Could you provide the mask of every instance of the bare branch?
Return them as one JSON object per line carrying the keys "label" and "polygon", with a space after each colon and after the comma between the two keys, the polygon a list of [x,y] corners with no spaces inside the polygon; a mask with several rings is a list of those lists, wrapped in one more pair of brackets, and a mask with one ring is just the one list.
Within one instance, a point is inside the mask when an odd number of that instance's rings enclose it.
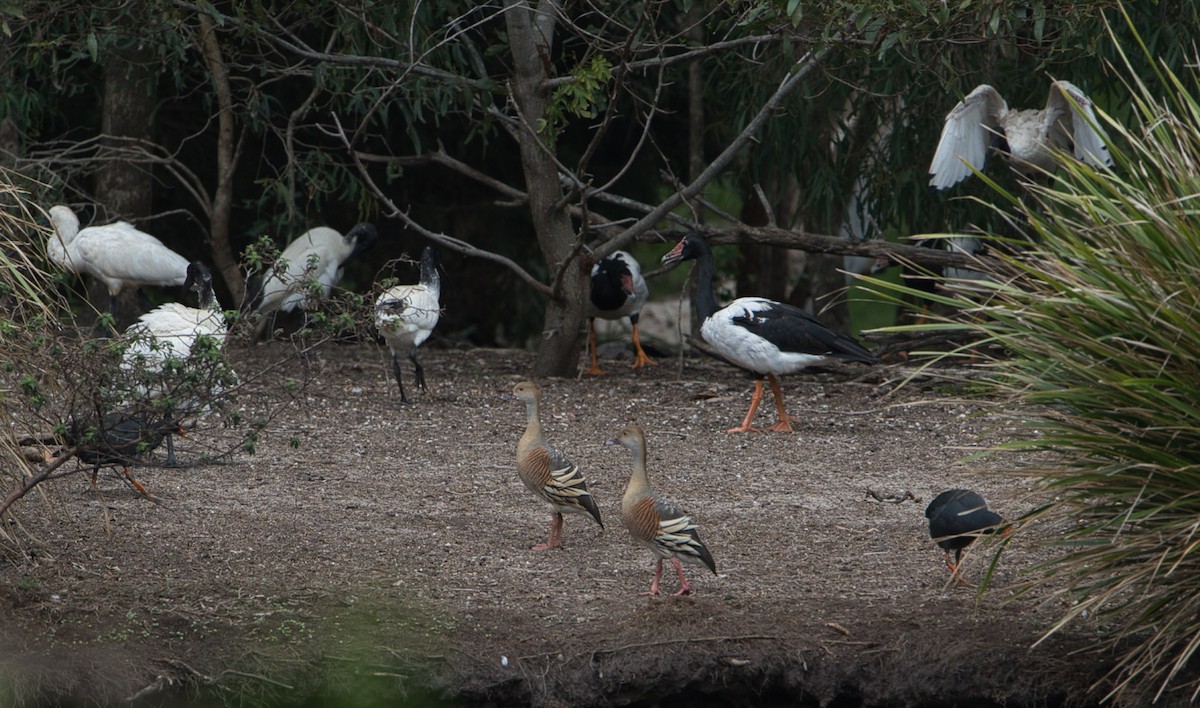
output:
{"label": "bare branch", "polygon": [[[276,45],[281,49],[310,62],[343,65],[373,67],[408,73],[435,79],[451,84],[463,86],[482,91],[491,91],[496,89],[495,83],[487,80],[473,80],[453,73],[440,70],[421,64],[375,56],[352,55],[335,53],[313,49],[294,37],[290,40],[271,33],[259,32],[259,36]],[[178,7],[200,14],[210,15],[217,12],[210,6],[202,6],[178,0],[173,3]],[[228,15],[220,15],[222,23],[233,26],[258,32],[258,27]]]}
{"label": "bare branch", "polygon": [[498,263],[513,271],[520,278],[540,293],[550,296],[554,293],[551,288],[537,279],[510,259],[498,254],[478,248],[462,240],[429,230],[399,208],[375,182],[357,152],[353,150],[339,119],[335,114],[333,118],[336,128],[336,135],[352,157],[355,166],[364,184],[387,209],[386,216],[397,218],[424,238],[451,250],[467,256],[480,258]]}
{"label": "bare branch", "polygon": [[696,195],[731,163],[736,155],[754,136],[771,115],[780,107],[784,100],[821,62],[829,51],[828,47],[815,54],[809,53],[799,63],[799,68],[785,76],[773,95],[763,105],[759,111],[743,130],[701,173],[692,183],[673,194],[627,229],[598,248],[595,254],[597,258],[603,258],[631,242],[641,233],[650,228],[686,199]]}
{"label": "bare branch", "polygon": [[[689,61],[697,58],[751,45],[781,41],[785,37],[780,34],[767,34],[713,43],[705,46],[684,51],[677,54],[630,62],[619,68],[631,71],[638,71],[657,68],[664,68]],[[545,80],[546,89],[552,90],[560,85],[572,83],[576,80],[574,76],[563,76]],[[615,72],[618,67],[613,67]]]}
{"label": "bare branch", "polygon": [[437,151],[418,156],[404,157],[395,157],[356,152],[356,159],[366,162],[385,163],[390,165],[405,166],[436,164],[441,165],[470,178],[508,197],[511,201],[509,205],[524,204],[529,197],[526,193],[448,155],[441,145]]}

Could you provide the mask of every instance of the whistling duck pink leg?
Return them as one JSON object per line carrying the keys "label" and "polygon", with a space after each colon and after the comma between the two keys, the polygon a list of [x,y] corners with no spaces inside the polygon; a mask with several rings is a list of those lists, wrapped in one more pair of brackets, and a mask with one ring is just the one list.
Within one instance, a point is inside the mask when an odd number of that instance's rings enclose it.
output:
{"label": "whistling duck pink leg", "polygon": [[594,318],[589,319],[588,342],[588,346],[590,354],[590,365],[584,372],[590,375],[599,375],[604,374],[604,371],[598,367],[596,345],[596,337],[594,325]]}
{"label": "whistling duck pink leg", "polygon": [[635,347],[636,355],[632,367],[634,369],[639,369],[647,365],[657,365],[644,351],[640,342],[639,333],[639,327],[638,322],[634,321],[632,325],[632,340]]}
{"label": "whistling duck pink leg", "polygon": [[683,571],[680,561],[676,558],[672,556],[671,560],[677,573],[680,584],[680,588],[673,595],[677,596],[690,594],[690,586],[685,577]]}
{"label": "whistling duck pink leg", "polygon": [[768,377],[776,403],[777,409],[777,422],[766,430],[781,432],[794,432],[791,423],[796,419],[787,414],[783,401],[780,383],[774,374],[768,374]]}
{"label": "whistling duck pink leg", "polygon": [[640,593],[646,595],[659,595],[660,591],[659,587],[662,571],[662,560],[660,557],[656,563],[652,584],[649,591]]}
{"label": "whistling duck pink leg", "polygon": [[763,383],[761,379],[755,381],[755,390],[747,413],[741,425],[727,430],[727,432],[759,432],[759,430],[752,427],[751,423],[761,402],[763,395]]}
{"label": "whistling duck pink leg", "polygon": [[548,550],[562,547],[563,517],[561,513],[555,512],[552,516],[552,520],[549,537],[546,543],[538,544],[531,547],[531,550]]}

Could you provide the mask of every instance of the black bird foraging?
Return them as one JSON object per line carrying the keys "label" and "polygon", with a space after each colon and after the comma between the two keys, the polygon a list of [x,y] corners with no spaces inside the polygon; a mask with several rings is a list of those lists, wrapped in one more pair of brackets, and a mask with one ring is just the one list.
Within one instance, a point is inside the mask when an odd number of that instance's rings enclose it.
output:
{"label": "black bird foraging", "polygon": [[143,455],[159,447],[166,436],[172,434],[187,435],[179,421],[165,416],[156,419],[149,411],[128,412],[114,411],[102,416],[99,427],[93,421],[74,421],[69,428],[66,437],[67,444],[74,449],[74,456],[86,464],[93,466],[91,478],[93,486],[99,469],[106,466],[118,466],[133,486],[143,494],[150,496],[147,490],[129,473],[129,467],[138,462]]}
{"label": "black bird foraging", "polygon": [[[930,535],[945,552],[945,561],[952,574],[957,574],[962,553],[978,536],[999,531],[1007,536],[1011,530],[999,514],[987,508],[986,501],[975,491],[960,489],[952,489],[940,493],[926,508],[925,515],[929,520]],[[951,562],[952,551],[955,557]]]}

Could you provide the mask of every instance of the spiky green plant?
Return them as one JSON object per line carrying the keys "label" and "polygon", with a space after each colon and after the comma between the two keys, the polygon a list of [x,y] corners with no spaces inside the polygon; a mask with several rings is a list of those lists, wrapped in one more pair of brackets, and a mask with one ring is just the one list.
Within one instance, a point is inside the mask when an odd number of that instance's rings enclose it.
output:
{"label": "spiky green plant", "polygon": [[1002,346],[1005,353],[987,362],[987,376],[974,382],[990,399],[1008,401],[1027,433],[1012,446],[1038,453],[1039,467],[1022,471],[1039,477],[1054,500],[1025,516],[1059,530],[1054,558],[1032,569],[1026,589],[1046,588],[1070,608],[1047,630],[1047,636],[1084,617],[1096,618],[1104,628],[1096,647],[1118,657],[1105,686],[1108,699],[1133,703],[1174,690],[1189,690],[1193,701],[1200,695],[1200,678],[1183,672],[1200,646],[1200,101],[1200,84],[1162,66],[1151,84],[1127,72],[1133,112],[1126,125],[1104,119],[1113,142],[1114,169],[1097,170],[1063,156],[1061,168],[1048,185],[1029,184],[1022,198],[1000,192],[1003,208],[1030,242],[1027,250],[1000,256],[1001,265],[966,292],[941,298],[959,311],[940,326],[970,330],[980,341]]}

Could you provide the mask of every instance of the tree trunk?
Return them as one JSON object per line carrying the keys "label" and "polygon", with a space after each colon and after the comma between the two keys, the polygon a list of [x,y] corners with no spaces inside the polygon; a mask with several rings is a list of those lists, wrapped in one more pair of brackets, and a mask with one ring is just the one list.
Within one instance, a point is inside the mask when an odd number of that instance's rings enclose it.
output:
{"label": "tree trunk", "polygon": [[589,272],[580,258],[578,240],[565,204],[555,161],[549,153],[554,141],[540,141],[537,135],[529,134],[545,115],[548,94],[543,84],[549,77],[555,20],[560,10],[555,0],[540,0],[535,11],[526,0],[506,0],[506,21],[513,60],[513,91],[524,129],[519,147],[534,230],[551,277],[557,280],[554,294],[547,300],[541,344],[535,362],[533,376],[574,376],[578,370]]}
{"label": "tree trunk", "polygon": [[216,173],[217,184],[213,194],[210,217],[210,239],[212,257],[216,268],[231,293],[235,306],[240,306],[245,298],[245,286],[230,239],[230,221],[232,205],[232,182],[237,162],[233,101],[228,68],[224,60],[211,18],[202,12],[197,15],[200,25],[199,45],[212,78],[218,111],[218,137],[216,149],[217,166]]}
{"label": "tree trunk", "polygon": [[[110,138],[131,138],[149,141],[152,136],[152,120],[157,100],[157,78],[148,68],[152,58],[150,52],[136,46],[113,51],[104,69],[104,92],[102,100],[101,130],[106,142],[118,143]],[[153,212],[153,176],[148,165],[113,159],[102,162],[95,176],[95,197],[105,211],[96,215],[94,223],[107,223],[116,219],[136,220]],[[126,315],[118,317],[117,325],[120,329],[132,321],[132,313],[138,309],[135,289],[126,289],[118,299],[118,312]],[[92,278],[87,294],[93,303],[101,303],[96,309],[103,311],[108,310],[108,291]],[[144,230],[154,234],[153,225],[144,226]]]}

